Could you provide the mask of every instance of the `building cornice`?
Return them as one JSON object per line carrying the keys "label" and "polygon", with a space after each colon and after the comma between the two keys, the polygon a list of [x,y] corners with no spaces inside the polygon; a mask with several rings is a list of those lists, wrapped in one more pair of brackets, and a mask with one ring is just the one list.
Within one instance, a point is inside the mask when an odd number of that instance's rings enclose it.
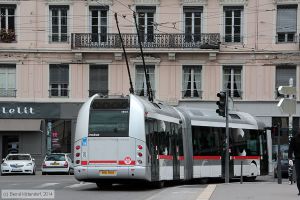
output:
{"label": "building cornice", "polygon": [[220,5],[248,5],[248,0],[219,0]]}
{"label": "building cornice", "polygon": [[20,4],[21,1],[19,0],[0,0],[0,4]]}
{"label": "building cornice", "polygon": [[181,4],[184,5],[207,5],[208,4],[208,0],[181,0]]}
{"label": "building cornice", "polygon": [[300,3],[300,0],[273,0],[274,4],[296,4]]}
{"label": "building cornice", "polygon": [[98,6],[102,5],[106,5],[111,6],[113,5],[113,0],[87,0],[86,3],[86,5],[100,5]]}
{"label": "building cornice", "polygon": [[160,5],[160,0],[133,0],[133,4],[136,5]]}

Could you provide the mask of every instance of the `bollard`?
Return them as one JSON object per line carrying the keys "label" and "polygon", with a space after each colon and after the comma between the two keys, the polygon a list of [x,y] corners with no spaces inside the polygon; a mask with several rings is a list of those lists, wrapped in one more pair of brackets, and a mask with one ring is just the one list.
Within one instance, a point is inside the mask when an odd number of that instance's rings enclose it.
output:
{"label": "bollard", "polygon": [[241,173],[240,180],[240,184],[243,184],[243,161],[241,161]]}

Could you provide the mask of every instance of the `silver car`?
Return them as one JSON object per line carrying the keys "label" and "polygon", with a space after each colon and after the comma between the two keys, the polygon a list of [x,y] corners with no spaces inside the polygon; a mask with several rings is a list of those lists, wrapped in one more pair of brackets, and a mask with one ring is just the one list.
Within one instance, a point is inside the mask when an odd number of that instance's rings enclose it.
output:
{"label": "silver car", "polygon": [[1,175],[12,174],[30,174],[35,175],[36,170],[35,159],[30,156],[32,155],[28,154],[9,154],[2,160],[1,169]]}
{"label": "silver car", "polygon": [[72,160],[67,153],[51,153],[53,154],[46,155],[44,159],[44,161],[42,165],[42,175],[45,175],[51,173],[58,173],[73,174],[74,172],[73,164]]}

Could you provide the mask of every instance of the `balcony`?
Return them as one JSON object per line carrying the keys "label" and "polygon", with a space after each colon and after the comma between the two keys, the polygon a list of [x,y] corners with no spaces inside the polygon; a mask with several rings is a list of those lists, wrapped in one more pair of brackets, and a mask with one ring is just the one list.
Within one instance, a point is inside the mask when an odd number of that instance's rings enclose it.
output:
{"label": "balcony", "polygon": [[16,97],[16,89],[0,89],[0,97]]}
{"label": "balcony", "polygon": [[[198,35],[190,34],[157,34],[145,35],[141,37],[143,48],[178,48],[182,49],[186,48],[207,49],[219,49],[220,41],[220,33],[203,33]],[[104,49],[113,48],[121,48],[121,44],[118,33],[101,34],[83,33],[73,33],[71,36],[71,49],[88,48],[100,48]],[[122,36],[125,48],[139,48],[138,35],[136,34],[124,33]]]}

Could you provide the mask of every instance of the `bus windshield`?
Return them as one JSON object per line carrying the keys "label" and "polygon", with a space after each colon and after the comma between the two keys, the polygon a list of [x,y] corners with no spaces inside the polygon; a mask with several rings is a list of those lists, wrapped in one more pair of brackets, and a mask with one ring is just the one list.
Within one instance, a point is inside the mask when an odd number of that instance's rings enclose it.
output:
{"label": "bus windshield", "polygon": [[129,123],[129,111],[127,110],[110,110],[107,109],[103,110],[91,110],[90,114],[89,123],[89,132],[88,136],[91,137],[128,137],[129,135],[128,131]]}

